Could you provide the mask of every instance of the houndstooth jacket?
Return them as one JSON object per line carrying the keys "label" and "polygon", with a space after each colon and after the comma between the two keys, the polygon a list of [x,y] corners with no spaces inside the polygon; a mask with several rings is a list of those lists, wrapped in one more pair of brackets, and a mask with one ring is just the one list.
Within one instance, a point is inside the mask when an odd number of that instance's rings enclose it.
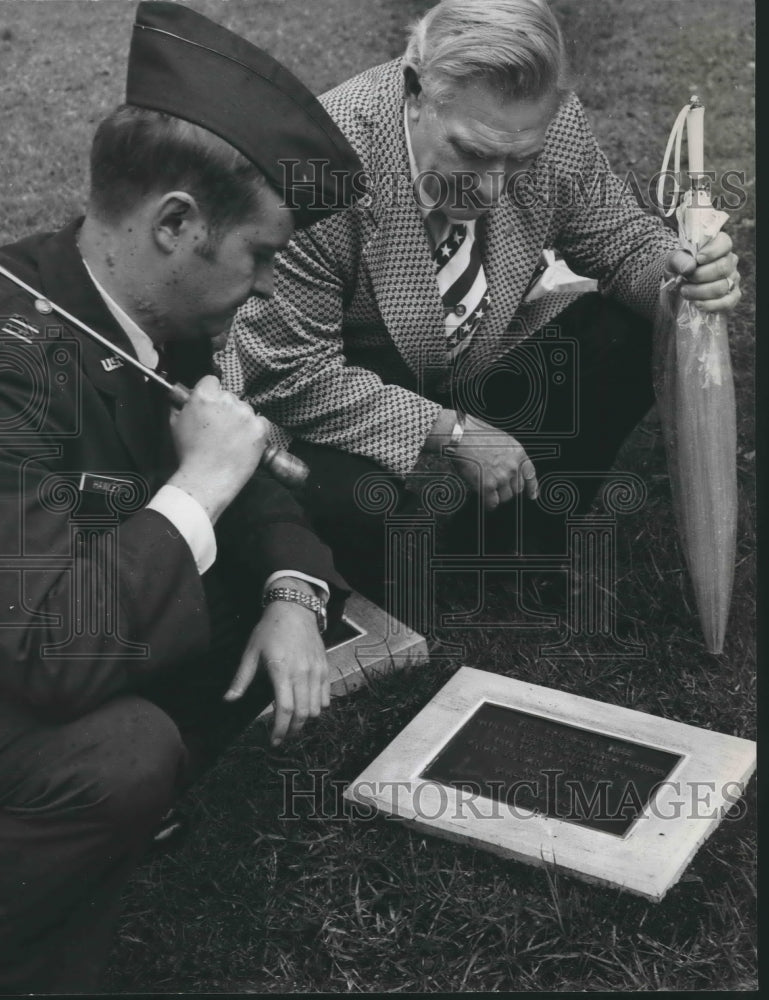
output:
{"label": "houndstooth jacket", "polygon": [[[371,69],[332,90],[320,99],[357,151],[372,182],[370,198],[297,234],[277,261],[275,296],[269,301],[250,299],[238,314],[225,348],[217,357],[224,384],[294,436],[367,456],[402,476],[412,469],[441,407],[427,397],[449,381],[443,307],[436,283],[431,244],[412,191],[403,119],[404,91],[401,59]],[[650,316],[657,300],[664,259],[676,240],[659,221],[645,214],[611,171],[592,134],[579,100],[571,95],[548,128],[544,151],[536,165],[536,182],[525,197],[500,203],[479,223],[477,231],[492,305],[473,338],[462,362],[473,367],[490,363],[514,346],[517,338],[538,330],[575,298],[557,294],[531,303],[521,303],[543,248],[556,247],[575,272],[598,279],[599,290]]]}

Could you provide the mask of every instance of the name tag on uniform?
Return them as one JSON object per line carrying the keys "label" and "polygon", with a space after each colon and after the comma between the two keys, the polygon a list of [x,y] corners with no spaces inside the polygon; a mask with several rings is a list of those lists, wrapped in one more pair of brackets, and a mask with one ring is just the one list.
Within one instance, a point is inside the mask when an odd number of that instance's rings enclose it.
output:
{"label": "name tag on uniform", "polygon": [[135,485],[131,480],[102,475],[83,473],[82,472],[78,489],[83,492],[103,494],[114,494],[126,489],[133,492]]}
{"label": "name tag on uniform", "polygon": [[100,360],[105,372],[112,372],[121,368],[124,364],[123,360],[118,357],[115,356]]}

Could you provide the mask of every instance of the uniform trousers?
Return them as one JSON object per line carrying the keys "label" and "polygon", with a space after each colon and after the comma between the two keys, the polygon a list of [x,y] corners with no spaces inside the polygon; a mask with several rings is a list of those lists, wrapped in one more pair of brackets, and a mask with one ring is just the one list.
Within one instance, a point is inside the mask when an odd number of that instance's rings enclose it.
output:
{"label": "uniform trousers", "polygon": [[[578,499],[572,514],[587,512],[626,437],[653,404],[651,323],[618,303],[595,293],[582,296],[552,322],[547,336],[526,341],[490,367],[480,371],[459,363],[451,391],[433,393],[430,397],[447,408],[460,408],[512,434],[532,457],[540,480],[553,472],[572,480]],[[394,513],[404,516],[421,511],[418,496],[404,487],[403,481],[368,458],[297,440],[291,449],[312,468],[303,503],[318,532],[332,548],[340,571],[353,586],[381,605],[387,595],[385,517]],[[443,537],[446,551],[480,553],[480,520],[484,519],[483,553],[566,553],[565,514],[551,514],[542,502],[516,499],[500,505],[493,512],[483,513],[476,493],[472,492]],[[372,513],[355,500],[356,482],[374,472],[388,477],[398,496],[397,507],[386,514]]]}
{"label": "uniform trousers", "polygon": [[259,676],[242,700],[231,705],[221,700],[235,672],[249,630],[232,610],[222,590],[209,582],[206,586],[212,617],[212,639],[210,649],[73,720],[47,720],[23,707],[0,702],[0,993],[72,993],[96,992],[107,960],[123,887],[148,846],[161,818],[178,796],[273,697],[269,681]]}

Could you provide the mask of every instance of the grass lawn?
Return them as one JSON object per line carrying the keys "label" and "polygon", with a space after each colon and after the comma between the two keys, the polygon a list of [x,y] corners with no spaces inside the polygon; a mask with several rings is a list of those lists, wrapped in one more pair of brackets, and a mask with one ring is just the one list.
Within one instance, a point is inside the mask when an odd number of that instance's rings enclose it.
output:
{"label": "grass lawn", "polygon": [[[461,660],[435,657],[429,667],[384,679],[335,705],[293,744],[270,751],[262,725],[253,726],[187,799],[194,832],[179,852],[144,863],[130,884],[107,985],[116,992],[502,992],[755,990],[754,792],[750,788],[745,818],[725,821],[660,905],[424,836],[382,819],[364,821],[339,812],[337,784],[353,779],[451,676]],[[652,413],[624,447],[618,467],[643,478],[649,494],[641,510],[618,519],[617,594],[621,638],[645,647],[644,656],[625,658],[587,640],[576,656],[562,660],[540,652],[564,633],[557,628],[523,632],[505,618],[513,594],[501,585],[491,590],[478,628],[440,627],[441,638],[465,646],[462,663],[727,733],[754,738],[755,682],[754,323],[753,5],[746,0],[581,0],[553,0],[569,39],[575,81],[601,142],[618,172],[633,171],[643,189],[660,165],[668,130],[681,105],[696,91],[706,104],[706,166],[744,171],[744,204],[732,211],[729,229],[740,257],[745,295],[730,325],[738,405],[740,517],[734,597],[724,654],[706,654],[677,542],[659,426]],[[134,3],[69,0],[0,0],[0,244],[39,228],[55,228],[84,205],[88,142],[95,123],[120,97]],[[270,49],[319,91],[401,51],[403,23],[429,6],[425,0],[196,0],[195,6]],[[281,818],[287,773],[325,768],[329,779],[320,787],[326,818],[316,818],[307,799],[297,805],[299,818]],[[474,581],[460,573],[444,583],[442,611],[472,608]]]}

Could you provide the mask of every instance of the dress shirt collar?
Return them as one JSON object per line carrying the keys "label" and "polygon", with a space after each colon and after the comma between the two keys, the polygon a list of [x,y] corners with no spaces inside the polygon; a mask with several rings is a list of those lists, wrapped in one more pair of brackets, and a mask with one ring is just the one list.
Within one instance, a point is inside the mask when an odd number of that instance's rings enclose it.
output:
{"label": "dress shirt collar", "polygon": [[150,337],[144,332],[109,294],[96,279],[84,257],[83,263],[91,280],[110,313],[129,339],[140,362],[153,370],[157,368],[159,361],[159,355]]}

